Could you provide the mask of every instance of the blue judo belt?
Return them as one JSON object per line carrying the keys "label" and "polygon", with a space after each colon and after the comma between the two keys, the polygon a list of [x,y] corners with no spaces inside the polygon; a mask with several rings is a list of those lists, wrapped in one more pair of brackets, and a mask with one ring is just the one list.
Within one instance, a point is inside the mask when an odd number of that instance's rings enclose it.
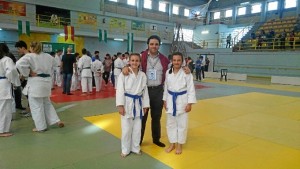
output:
{"label": "blue judo belt", "polygon": [[134,95],[126,93],[125,92],[125,96],[129,97],[133,99],[134,109],[133,107],[133,112],[134,118],[132,119],[135,119],[136,115],[136,109],[135,102],[138,98],[139,101],[140,107],[140,119],[142,119],[142,99],[141,101],[142,95],[138,96],[140,95]]}
{"label": "blue judo belt", "polygon": [[168,92],[171,96],[172,94],[173,108],[173,116],[176,116],[176,104],[177,96],[182,95],[187,93],[187,91],[186,90],[181,92],[173,92],[169,90],[168,91]]}
{"label": "blue judo belt", "polygon": [[36,75],[39,77],[44,77],[42,78],[50,77],[50,74],[47,74],[41,73]]}
{"label": "blue judo belt", "polygon": [[0,79],[6,79],[6,77],[4,77],[0,76]]}

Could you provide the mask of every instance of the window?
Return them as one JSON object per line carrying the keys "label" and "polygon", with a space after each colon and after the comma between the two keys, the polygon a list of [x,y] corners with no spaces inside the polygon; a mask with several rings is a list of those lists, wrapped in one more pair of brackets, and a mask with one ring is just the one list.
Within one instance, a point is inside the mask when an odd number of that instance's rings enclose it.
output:
{"label": "window", "polygon": [[[193,31],[192,29],[188,29],[182,28],[182,34],[183,36],[180,35],[179,40],[183,40],[187,42],[192,42],[193,40]],[[177,34],[173,35],[175,36],[174,38],[176,39],[177,38]],[[177,31],[175,27],[174,30],[175,33]]]}
{"label": "window", "polygon": [[173,14],[174,14],[178,15],[179,13],[179,6],[173,5]]}
{"label": "window", "polygon": [[166,12],[166,3],[162,2],[159,2],[159,11],[164,12]]}
{"label": "window", "polygon": [[184,16],[188,17],[189,15],[190,17],[190,10],[188,9],[184,9]]}
{"label": "window", "polygon": [[214,12],[213,19],[220,19],[220,12]]}
{"label": "window", "polygon": [[136,4],[136,0],[127,0],[127,4],[130,5],[135,6]]}
{"label": "window", "polygon": [[284,7],[285,9],[290,8],[296,7],[297,5],[297,0],[285,0],[285,4]]}
{"label": "window", "polygon": [[274,2],[269,2],[268,5],[268,11],[277,10],[278,6],[278,1],[272,1]]}
{"label": "window", "polygon": [[232,17],[232,10],[226,10],[225,13],[225,17]]}
{"label": "window", "polygon": [[144,0],[144,8],[151,9],[152,9],[152,1],[150,0]]}
{"label": "window", "polygon": [[261,4],[254,4],[256,5],[252,5],[251,9],[251,13],[257,13],[261,12]]}
{"label": "window", "polygon": [[246,13],[246,7],[242,7],[238,8],[238,15],[240,16],[241,15],[245,15]]}
{"label": "window", "polygon": [[118,2],[118,0],[108,0],[114,2]]}

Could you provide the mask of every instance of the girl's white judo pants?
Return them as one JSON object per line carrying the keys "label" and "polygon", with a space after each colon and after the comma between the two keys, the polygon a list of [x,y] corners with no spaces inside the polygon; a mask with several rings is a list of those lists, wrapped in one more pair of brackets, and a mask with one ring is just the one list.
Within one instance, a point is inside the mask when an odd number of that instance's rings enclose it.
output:
{"label": "girl's white judo pants", "polygon": [[28,99],[31,111],[32,117],[33,119],[37,130],[43,130],[47,129],[47,124],[50,125],[52,125],[60,121],[60,120],[51,102],[49,97],[30,97],[30,94]]}
{"label": "girl's white judo pants", "polygon": [[186,142],[188,125],[188,113],[183,113],[176,116],[171,115],[173,114],[167,113],[167,124],[166,129],[167,127],[167,132],[168,138],[170,143],[176,143],[183,144]]}
{"label": "girl's white judo pants", "polygon": [[2,133],[9,132],[11,123],[13,110],[12,111],[12,106],[13,100],[11,99],[3,99],[5,100],[0,100],[0,133]]}
{"label": "girl's white judo pants", "polygon": [[121,123],[122,133],[121,144],[122,154],[126,155],[130,153],[130,152],[139,153],[140,153],[140,147],[141,129],[141,121],[140,117],[136,117],[133,121],[133,118],[128,118],[125,116],[121,116]]}

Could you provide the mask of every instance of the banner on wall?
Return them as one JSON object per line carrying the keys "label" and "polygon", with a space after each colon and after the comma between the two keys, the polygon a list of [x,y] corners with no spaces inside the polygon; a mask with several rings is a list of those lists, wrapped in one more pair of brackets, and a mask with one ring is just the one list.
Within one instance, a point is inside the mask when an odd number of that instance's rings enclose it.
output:
{"label": "banner on wall", "polygon": [[81,24],[85,24],[96,25],[97,23],[97,15],[87,13],[83,13],[79,12],[78,15],[78,23]]}
{"label": "banner on wall", "polygon": [[23,21],[19,20],[18,23],[18,34],[19,36],[23,34],[27,34],[25,35],[30,36],[30,22],[28,21]]}
{"label": "banner on wall", "polygon": [[157,25],[155,24],[150,24],[150,32],[157,32]]}
{"label": "banner on wall", "polygon": [[66,41],[70,38],[73,42],[74,40],[74,27],[72,26],[64,26],[65,41]]}
{"label": "banner on wall", "polygon": [[145,23],[141,21],[131,21],[131,28],[132,30],[145,31]]}
{"label": "banner on wall", "polygon": [[134,34],[132,33],[127,33],[127,52],[133,52],[134,37]]}
{"label": "banner on wall", "polygon": [[116,28],[125,29],[126,27],[126,20],[125,19],[115,18],[110,18],[109,27],[112,28]]}
{"label": "banner on wall", "polygon": [[[98,39],[100,43],[102,40],[102,31],[103,30],[99,29],[99,34]],[[104,42],[107,43],[107,32],[108,31],[104,30]]]}
{"label": "banner on wall", "polygon": [[8,2],[0,0],[0,13],[11,15],[18,16],[26,16],[26,4],[13,2]]}
{"label": "banner on wall", "polygon": [[42,51],[46,53],[55,52],[60,49],[60,50],[67,51],[67,48],[72,48],[72,53],[75,53],[75,44],[67,43],[59,43],[45,42],[41,42],[42,44]]}

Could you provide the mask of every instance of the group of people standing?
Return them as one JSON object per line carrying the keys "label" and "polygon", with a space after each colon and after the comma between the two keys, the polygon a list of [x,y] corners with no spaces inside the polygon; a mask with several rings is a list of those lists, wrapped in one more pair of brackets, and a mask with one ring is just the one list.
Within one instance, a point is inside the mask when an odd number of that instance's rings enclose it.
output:
{"label": "group of people standing", "polygon": [[[59,118],[50,100],[51,90],[53,86],[52,82],[57,85],[61,85],[59,74],[63,76],[63,94],[71,95],[70,89],[73,73],[77,74],[80,70],[81,86],[83,94],[88,94],[92,88],[92,73],[94,73],[95,81],[100,81],[102,75],[107,85],[109,76],[115,79],[116,97],[116,105],[121,116],[122,135],[121,146],[122,151],[120,156],[125,157],[131,153],[141,154],[141,150],[140,146],[143,141],[147,118],[150,112],[152,120],[151,119],[152,140],[154,144],[160,147],[165,147],[164,143],[160,141],[161,137],[161,123],[162,109],[165,108],[167,115],[167,121],[166,125],[168,138],[170,143],[169,147],[164,150],[168,153],[174,150],[176,154],[182,154],[182,146],[186,141],[188,125],[188,114],[191,110],[192,104],[196,103],[196,98],[193,77],[188,67],[184,66],[184,59],[182,53],[176,52],[171,55],[171,67],[168,68],[170,60],[158,51],[161,43],[160,37],[153,35],[147,39],[148,48],[140,54],[136,53],[117,54],[115,60],[111,58],[109,54],[105,55],[105,59],[102,63],[99,58],[99,53],[93,58],[89,56],[86,49],[82,49],[82,55],[79,59],[77,54],[72,54],[72,49],[67,49],[67,54],[63,55],[61,50],[52,55],[42,52],[42,47],[40,42],[30,42],[30,51],[26,52],[15,64],[8,56],[9,50],[5,44],[0,44],[0,136],[5,137],[13,135],[9,131],[12,115],[13,100],[12,87],[16,88],[21,85],[20,77],[28,79],[26,86],[23,89],[23,93],[28,96],[28,100],[32,116],[35,126],[31,131],[38,132],[43,132],[47,130],[47,125],[57,124],[58,127],[64,127],[64,123]],[[23,47],[18,46],[19,52],[23,48],[27,48],[26,43],[22,42]],[[99,89],[96,82],[97,91]],[[110,75],[111,69],[113,73]]]}
{"label": "group of people standing", "polygon": [[[9,55],[9,49],[5,43],[0,44],[0,82],[1,86],[0,91],[0,137],[8,137],[13,135],[10,131],[10,126],[12,119],[12,113],[15,112],[14,105],[14,100],[12,90],[12,88],[18,88],[21,84],[22,80],[24,85],[23,90],[23,94],[27,97],[31,113],[35,126],[32,130],[34,132],[42,132],[46,131],[49,125],[57,124],[58,127],[64,127],[64,123],[59,118],[50,100],[51,90],[51,73],[54,66],[54,60],[51,55],[42,52],[42,45],[38,42],[31,42],[29,52],[27,49],[27,44],[21,40],[14,45],[18,48],[19,53],[23,55],[15,64],[12,59],[8,57]],[[20,104],[18,108],[24,108]]]}
{"label": "group of people standing", "polygon": [[141,154],[141,150],[140,146],[143,142],[144,132],[149,112],[151,115],[152,142],[159,147],[165,147],[165,144],[160,141],[161,135],[161,126],[160,122],[163,106],[166,110],[167,114],[167,132],[170,143],[170,145],[165,151],[169,153],[176,148],[175,154],[182,154],[182,145],[186,142],[188,114],[191,110],[191,105],[196,102],[195,90],[192,75],[187,67],[182,68],[184,60],[183,55],[179,52],[172,54],[171,62],[171,66],[168,70],[169,59],[160,53],[159,50],[161,40],[158,36],[154,35],[148,38],[147,42],[148,48],[140,54],[134,53],[129,56],[129,65],[124,67],[118,76],[116,88],[116,105],[121,116],[121,125],[122,129],[121,148],[122,149],[121,156],[125,157],[131,153]]}

